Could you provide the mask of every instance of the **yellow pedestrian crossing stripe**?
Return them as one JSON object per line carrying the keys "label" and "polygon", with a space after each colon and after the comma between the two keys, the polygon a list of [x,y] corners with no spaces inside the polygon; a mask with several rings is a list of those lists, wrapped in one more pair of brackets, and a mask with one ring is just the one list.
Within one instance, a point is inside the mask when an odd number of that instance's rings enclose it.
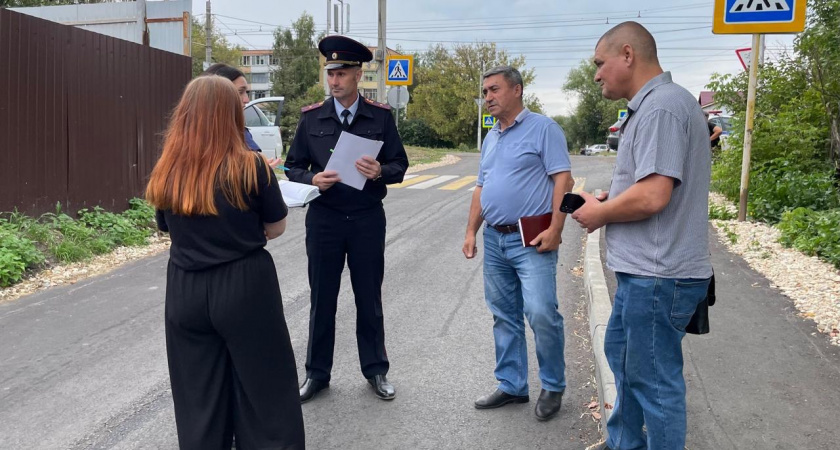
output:
{"label": "yellow pedestrian crossing stripe", "polygon": [[403,181],[402,183],[389,185],[390,188],[402,188],[416,184],[436,177],[436,175],[419,175],[421,176],[416,176],[409,179]]}
{"label": "yellow pedestrian crossing stripe", "polygon": [[462,188],[470,184],[475,182],[477,180],[477,176],[465,176],[460,179],[443,186],[438,189],[443,190],[457,190]]}
{"label": "yellow pedestrian crossing stripe", "polygon": [[[399,189],[404,188],[420,190],[434,188],[441,190],[454,191],[469,187],[468,191],[474,191],[477,176],[439,175],[413,175],[406,175],[402,183],[388,185],[389,188]],[[575,185],[572,192],[579,193],[584,190],[586,179],[585,177],[574,177]]]}
{"label": "yellow pedestrian crossing stripe", "polygon": [[572,192],[575,193],[579,193],[583,191],[585,185],[586,179],[583,177],[574,177],[574,180],[575,184]]}

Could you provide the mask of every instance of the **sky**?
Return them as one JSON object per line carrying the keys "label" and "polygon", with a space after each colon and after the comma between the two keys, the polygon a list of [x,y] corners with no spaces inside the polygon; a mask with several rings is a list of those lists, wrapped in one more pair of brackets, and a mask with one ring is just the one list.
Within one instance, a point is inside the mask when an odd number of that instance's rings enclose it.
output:
{"label": "sky", "polygon": [[[751,46],[751,35],[716,35],[712,33],[713,1],[683,0],[660,1],[642,0],[628,1],[504,0],[392,0],[387,2],[386,42],[389,48],[399,47],[407,53],[421,52],[438,43],[450,46],[460,43],[493,42],[513,56],[524,55],[526,60],[524,69],[535,69],[536,80],[524,90],[539,97],[546,115],[569,115],[574,111],[577,99],[562,88],[570,69],[591,58],[598,38],[614,25],[627,20],[634,20],[645,26],[657,41],[659,59],[663,69],[672,73],[674,81],[698,96],[714,73],[737,73],[744,70],[734,50]],[[312,15],[318,30],[326,30],[328,0],[211,0],[211,10],[217,27],[230,42],[248,49],[269,49],[273,42],[272,31],[277,27],[289,27],[305,11]],[[349,25],[344,34],[373,47],[377,44],[377,0],[345,0],[345,13],[349,12]],[[793,35],[767,35],[765,60],[772,61],[782,53],[792,51]],[[193,15],[203,22],[206,6],[205,0],[193,0]]]}

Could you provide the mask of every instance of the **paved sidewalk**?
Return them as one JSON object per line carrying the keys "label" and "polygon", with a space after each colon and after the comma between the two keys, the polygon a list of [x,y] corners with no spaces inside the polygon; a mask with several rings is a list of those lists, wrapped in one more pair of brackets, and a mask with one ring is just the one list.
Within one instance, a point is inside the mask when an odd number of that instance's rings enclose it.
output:
{"label": "paved sidewalk", "polygon": [[[817,332],[815,324],[798,316],[792,301],[770,286],[767,280],[749,267],[743,259],[727,251],[710,227],[710,244],[716,276],[717,304],[710,309],[711,333],[703,336],[689,335],[684,339],[685,373],[688,390],[688,425],[687,448],[691,450],[720,449],[834,449],[840,441],[840,414],[836,408],[840,403],[840,348],[830,345],[826,336]],[[609,296],[605,298],[603,289],[589,288],[597,285],[598,272],[587,265],[585,272],[591,309],[597,310],[614,297],[615,276],[606,269],[605,280]],[[604,258],[604,239],[590,238],[587,247],[600,244],[598,260]],[[595,335],[593,339],[597,362],[603,359],[603,346],[599,344]],[[599,378],[599,394],[603,391],[611,373]],[[587,248],[587,258],[594,257],[595,250]],[[614,395],[605,399],[611,404],[614,400]],[[597,322],[591,328],[597,330]]]}

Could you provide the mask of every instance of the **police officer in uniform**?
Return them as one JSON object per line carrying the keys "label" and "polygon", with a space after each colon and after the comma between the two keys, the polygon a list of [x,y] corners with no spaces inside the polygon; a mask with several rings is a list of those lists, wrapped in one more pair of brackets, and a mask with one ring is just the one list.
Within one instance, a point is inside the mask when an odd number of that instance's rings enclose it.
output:
{"label": "police officer in uniform", "polygon": [[[382,201],[386,194],[386,184],[401,183],[408,166],[408,160],[389,107],[362,97],[357,90],[362,74],[362,63],[372,60],[370,49],[346,36],[327,36],[319,42],[319,50],[326,58],[327,76],[331,94],[325,101],[302,108],[301,118],[286,161],[290,181],[318,186],[321,195],[310,204],[306,219],[306,242],[311,301],[308,348],[306,362],[306,379],[300,389],[300,402],[310,401],[319,391],[329,387],[335,342],[335,317],[341,277],[346,260],[355,297],[356,311],[356,334],[361,370],[377,397],[388,401],[395,397],[395,390],[386,377],[389,367],[385,346],[381,287],[384,275],[385,228],[386,222]],[[342,131],[366,138],[385,142],[377,158],[364,157],[356,162],[356,169],[368,179],[361,191],[341,183],[337,172],[324,170]]]}

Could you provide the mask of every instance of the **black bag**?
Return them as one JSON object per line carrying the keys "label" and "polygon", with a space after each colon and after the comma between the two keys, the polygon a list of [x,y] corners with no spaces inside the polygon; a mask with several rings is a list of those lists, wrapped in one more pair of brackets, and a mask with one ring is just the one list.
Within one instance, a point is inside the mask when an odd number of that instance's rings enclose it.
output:
{"label": "black bag", "polygon": [[686,333],[693,334],[708,334],[710,330],[708,308],[716,303],[715,287],[715,277],[713,272],[709,285],[706,298],[698,304],[697,308],[691,318],[689,323],[686,327]]}

